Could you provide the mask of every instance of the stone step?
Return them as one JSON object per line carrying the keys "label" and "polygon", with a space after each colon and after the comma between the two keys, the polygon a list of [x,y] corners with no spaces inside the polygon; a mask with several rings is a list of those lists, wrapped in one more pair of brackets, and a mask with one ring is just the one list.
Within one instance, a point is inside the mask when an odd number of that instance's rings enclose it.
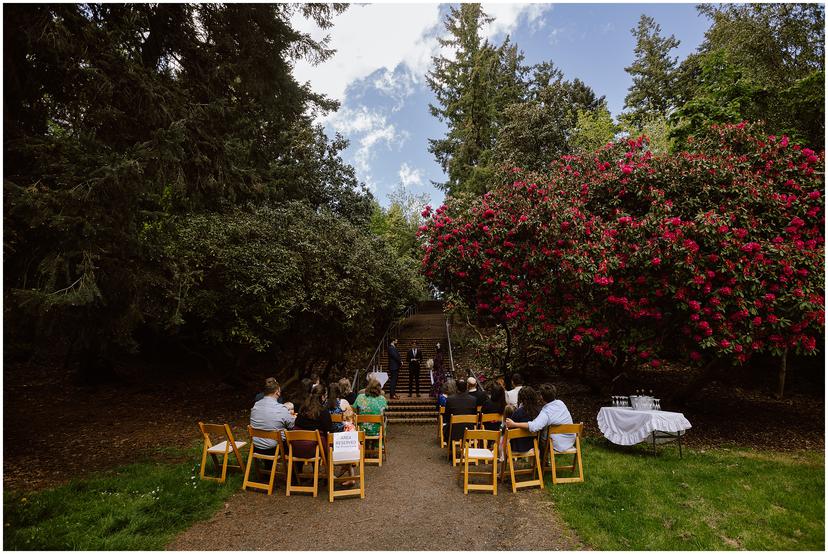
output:
{"label": "stone step", "polygon": [[424,425],[436,425],[437,421],[437,417],[427,418],[410,418],[412,417],[401,418],[389,417],[387,421],[390,424],[401,424]]}

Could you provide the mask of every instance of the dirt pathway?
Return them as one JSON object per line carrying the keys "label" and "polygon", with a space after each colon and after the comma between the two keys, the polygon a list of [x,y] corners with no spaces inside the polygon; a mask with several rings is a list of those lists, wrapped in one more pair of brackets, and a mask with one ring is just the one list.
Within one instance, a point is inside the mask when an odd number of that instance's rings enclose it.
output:
{"label": "dirt pathway", "polygon": [[437,445],[431,426],[400,426],[391,427],[389,459],[382,467],[366,467],[366,498],[338,498],[333,504],[329,503],[326,490],[316,498],[306,495],[285,497],[283,484],[270,497],[260,493],[239,491],[211,520],[197,524],[176,538],[167,548],[179,550],[571,550],[584,548],[582,544],[557,516],[547,493],[537,490],[523,490],[513,495],[509,486],[498,487],[498,496],[477,492],[464,496],[461,482]]}

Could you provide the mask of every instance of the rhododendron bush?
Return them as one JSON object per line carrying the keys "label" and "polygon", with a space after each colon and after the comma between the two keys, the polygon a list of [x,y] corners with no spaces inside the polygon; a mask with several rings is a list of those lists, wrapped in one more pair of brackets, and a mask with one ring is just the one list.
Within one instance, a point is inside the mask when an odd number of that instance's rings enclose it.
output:
{"label": "rhododendron bush", "polygon": [[539,346],[552,361],[619,368],[634,363],[660,367],[667,359],[699,364],[716,359],[742,364],[758,353],[814,353],[824,335],[824,155],[791,143],[787,138],[762,135],[756,126],[744,124],[714,127],[704,136],[695,138],[693,151],[653,157],[644,137],[608,145],[588,157],[566,157],[554,163],[547,175],[528,175],[515,168],[508,183],[470,202],[450,198],[438,210],[425,209],[423,272],[440,288],[460,294],[482,319],[505,325],[525,343]]}

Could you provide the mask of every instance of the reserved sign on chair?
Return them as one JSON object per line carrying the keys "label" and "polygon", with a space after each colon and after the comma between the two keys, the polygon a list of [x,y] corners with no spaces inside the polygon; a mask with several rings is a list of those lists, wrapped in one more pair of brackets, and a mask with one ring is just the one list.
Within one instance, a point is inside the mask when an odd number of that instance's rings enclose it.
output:
{"label": "reserved sign on chair", "polygon": [[360,456],[359,441],[358,432],[353,431],[349,432],[343,432],[333,433],[333,445],[334,461],[351,460],[359,460]]}

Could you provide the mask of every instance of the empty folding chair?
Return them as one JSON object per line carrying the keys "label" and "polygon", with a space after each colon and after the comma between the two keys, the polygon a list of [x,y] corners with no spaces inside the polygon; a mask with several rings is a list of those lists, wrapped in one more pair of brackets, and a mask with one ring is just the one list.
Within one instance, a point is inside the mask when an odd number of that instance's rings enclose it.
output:
{"label": "empty folding chair", "polygon": [[[225,481],[228,467],[242,471],[244,468],[243,459],[238,449],[245,447],[247,441],[235,441],[231,430],[228,424],[209,424],[198,422],[199,427],[204,439],[200,475],[201,479],[218,481],[222,483]],[[220,477],[205,476],[207,454],[211,456],[214,466],[219,470],[219,456],[222,456]],[[237,464],[229,464],[229,456],[231,452],[235,455]],[[214,445],[211,439],[211,435],[222,441]]]}
{"label": "empty folding chair", "polygon": [[[497,495],[497,485],[498,443],[501,435],[498,431],[472,430],[466,429],[464,433],[464,451],[463,455],[464,463],[464,495],[470,490],[492,491],[493,495]],[[469,471],[469,463],[480,461],[491,464],[491,471]],[[469,483],[469,475],[491,475],[491,484]]]}

